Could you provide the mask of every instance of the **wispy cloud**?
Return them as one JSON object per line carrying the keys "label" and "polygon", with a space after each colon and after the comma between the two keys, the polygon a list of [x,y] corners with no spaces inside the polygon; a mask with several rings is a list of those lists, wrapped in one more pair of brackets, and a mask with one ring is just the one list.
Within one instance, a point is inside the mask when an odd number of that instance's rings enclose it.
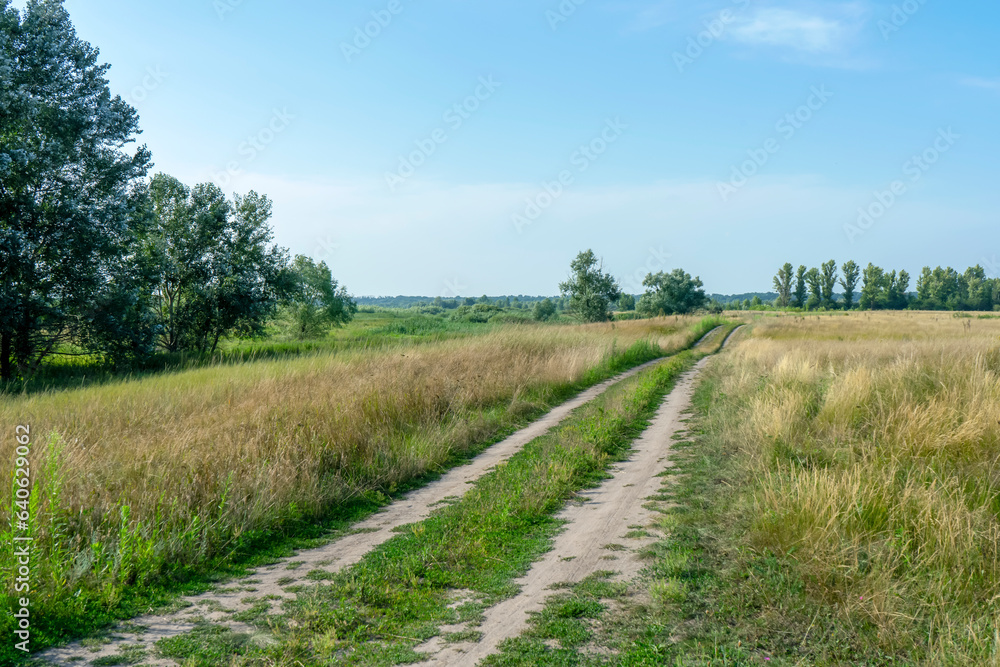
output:
{"label": "wispy cloud", "polygon": [[670,21],[676,18],[675,4],[675,0],[662,0],[644,6],[638,13],[635,19],[629,28],[632,31],[640,32],[657,28],[666,24]]}
{"label": "wispy cloud", "polygon": [[780,48],[811,55],[826,55],[844,52],[866,22],[867,9],[859,3],[841,3],[812,11],[774,7],[760,8],[739,21],[731,33],[735,40],[746,45]]}
{"label": "wispy cloud", "polygon": [[968,76],[961,79],[961,84],[967,86],[974,87],[996,91],[1000,91],[1000,78],[986,78],[980,77]]}

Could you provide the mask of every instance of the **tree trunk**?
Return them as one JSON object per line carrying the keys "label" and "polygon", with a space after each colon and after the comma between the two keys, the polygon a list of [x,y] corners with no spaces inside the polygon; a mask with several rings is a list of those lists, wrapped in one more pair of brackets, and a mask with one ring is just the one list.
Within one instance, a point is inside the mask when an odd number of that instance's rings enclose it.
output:
{"label": "tree trunk", "polygon": [[14,354],[19,372],[23,374],[27,373],[28,367],[32,354],[32,345],[31,341],[32,325],[31,315],[27,303],[23,310],[23,315],[17,325],[16,336],[14,342]]}
{"label": "tree trunk", "polygon": [[11,363],[12,341],[10,330],[4,329],[0,334],[0,379],[5,382],[9,382],[13,380]]}

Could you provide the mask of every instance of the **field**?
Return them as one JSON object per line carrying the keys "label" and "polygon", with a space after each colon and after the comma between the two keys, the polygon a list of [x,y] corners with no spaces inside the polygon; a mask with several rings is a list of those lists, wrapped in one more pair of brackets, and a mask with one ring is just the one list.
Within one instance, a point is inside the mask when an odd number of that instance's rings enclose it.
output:
{"label": "field", "polygon": [[[247,596],[233,619],[259,629],[251,637],[226,621],[194,615],[193,629],[158,640],[153,648],[117,643],[94,664],[140,664],[151,650],[182,665],[397,665],[433,659],[459,665],[465,652],[487,651],[499,603],[516,605],[526,574],[541,562],[591,558],[549,553],[561,532],[576,529],[558,514],[568,501],[612,478],[676,381],[700,356],[715,351],[732,324],[692,352],[682,352],[723,320],[668,318],[600,325],[498,326],[424,339],[383,340],[378,346],[306,351],[279,359],[226,363],[71,390],[24,394],[0,405],[5,421],[32,424],[38,480],[31,508],[46,599],[40,614],[47,641],[76,637],[259,565],[278,566],[278,596],[244,578],[233,588]],[[643,504],[655,519],[629,527],[626,545],[604,544],[608,565],[545,592],[524,626],[505,636],[484,665],[1000,665],[1000,320],[941,313],[758,314],[698,376],[687,434],[675,444],[659,490]],[[438,500],[431,515],[404,525],[341,570],[302,564],[291,550],[325,544],[404,492],[433,480],[582,389],[666,353],[672,359],[611,387],[481,478],[470,478],[469,492]],[[615,577],[633,551],[638,576]]]}
{"label": "field", "polygon": [[[415,342],[387,337],[370,344],[243,363],[232,362],[67,390],[30,393],[0,403],[3,423],[31,425],[33,488],[30,511],[35,548],[36,642],[42,644],[84,632],[118,615],[127,617],[176,584],[193,581],[235,559],[255,557],[284,535],[306,532],[325,519],[352,520],[383,505],[393,495],[477,451],[582,388],[629,367],[686,347],[715,324],[690,317],[586,326],[497,326]],[[6,460],[15,460],[14,439],[5,439],[1,451]],[[3,501],[5,525],[9,525],[13,487]],[[12,573],[11,552],[5,551],[3,568]],[[13,577],[7,578],[8,595],[13,593]]]}
{"label": "field", "polygon": [[[998,560],[1000,496],[1000,322],[936,313],[817,315],[759,317],[749,333],[708,368],[696,397],[697,415],[689,441],[678,448],[677,469],[664,485],[664,516],[640,591],[611,586],[599,578],[583,583],[552,602],[526,635],[494,664],[567,664],[567,653],[579,664],[606,664],[587,655],[568,628],[556,625],[561,604],[595,605],[598,611],[569,623],[586,641],[616,656],[611,665],[987,665],[1000,663],[1000,564]],[[556,643],[570,650],[541,650]]]}

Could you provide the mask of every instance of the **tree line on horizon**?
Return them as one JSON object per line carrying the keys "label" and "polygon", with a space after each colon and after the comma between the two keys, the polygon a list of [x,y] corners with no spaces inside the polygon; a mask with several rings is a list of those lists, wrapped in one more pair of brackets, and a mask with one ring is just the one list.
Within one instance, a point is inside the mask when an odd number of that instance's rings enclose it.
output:
{"label": "tree line on horizon", "polygon": [[[831,260],[818,267],[808,268],[801,264],[796,271],[791,263],[783,264],[772,281],[778,297],[773,303],[774,307],[784,309],[791,308],[809,311],[821,309],[830,310],[958,310],[989,311],[1000,310],[1000,278],[988,278],[983,267],[976,265],[961,273],[950,267],[924,267],[916,282],[915,292],[910,291],[911,277],[906,270],[889,271],[870,263],[863,269],[852,259],[838,268],[835,260]],[[834,294],[838,284],[842,290],[841,294]]]}

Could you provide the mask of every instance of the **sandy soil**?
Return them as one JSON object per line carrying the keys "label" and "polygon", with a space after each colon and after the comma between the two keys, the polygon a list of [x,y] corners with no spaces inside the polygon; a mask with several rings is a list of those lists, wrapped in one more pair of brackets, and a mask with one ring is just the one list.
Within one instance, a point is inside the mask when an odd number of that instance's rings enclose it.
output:
{"label": "sandy soil", "polygon": [[368,519],[355,525],[352,533],[320,548],[300,552],[288,559],[260,569],[245,577],[198,596],[184,597],[179,604],[186,607],[174,613],[154,614],[136,618],[112,631],[103,644],[85,646],[79,643],[43,652],[35,657],[56,665],[79,665],[98,658],[117,655],[127,646],[148,651],[143,664],[167,667],[178,664],[172,660],[154,658],[156,641],[192,631],[198,618],[224,625],[235,631],[255,635],[256,629],[231,619],[233,614],[245,611],[261,600],[273,595],[272,610],[277,612],[282,600],[296,597],[287,588],[314,584],[306,575],[313,570],[335,572],[359,562],[365,555],[395,535],[397,528],[426,519],[438,503],[464,495],[469,486],[496,465],[519,451],[525,444],[547,432],[562,421],[574,410],[591,401],[612,385],[658,362],[654,361],[629,371],[583,392],[573,399],[555,408],[543,417],[482,453],[467,464],[453,469],[439,480],[409,494]]}
{"label": "sandy soil", "polygon": [[529,614],[542,609],[553,585],[561,583],[576,583],[599,571],[616,571],[615,580],[629,581],[635,578],[644,566],[637,555],[654,541],[654,537],[625,537],[637,527],[651,526],[662,515],[647,507],[646,499],[659,493],[663,480],[658,476],[671,466],[670,453],[675,434],[685,430],[684,415],[689,409],[697,376],[708,360],[708,356],[682,377],[658,410],[649,428],[634,443],[631,457],[610,470],[613,476],[598,488],[581,493],[582,501],[568,505],[557,517],[567,522],[567,528],[555,539],[554,548],[532,567],[526,577],[516,583],[522,588],[519,594],[487,610],[484,623],[474,629],[482,633],[480,641],[447,645],[438,637],[416,649],[429,655],[428,666],[470,666],[496,651],[502,641],[520,635],[528,626]]}

